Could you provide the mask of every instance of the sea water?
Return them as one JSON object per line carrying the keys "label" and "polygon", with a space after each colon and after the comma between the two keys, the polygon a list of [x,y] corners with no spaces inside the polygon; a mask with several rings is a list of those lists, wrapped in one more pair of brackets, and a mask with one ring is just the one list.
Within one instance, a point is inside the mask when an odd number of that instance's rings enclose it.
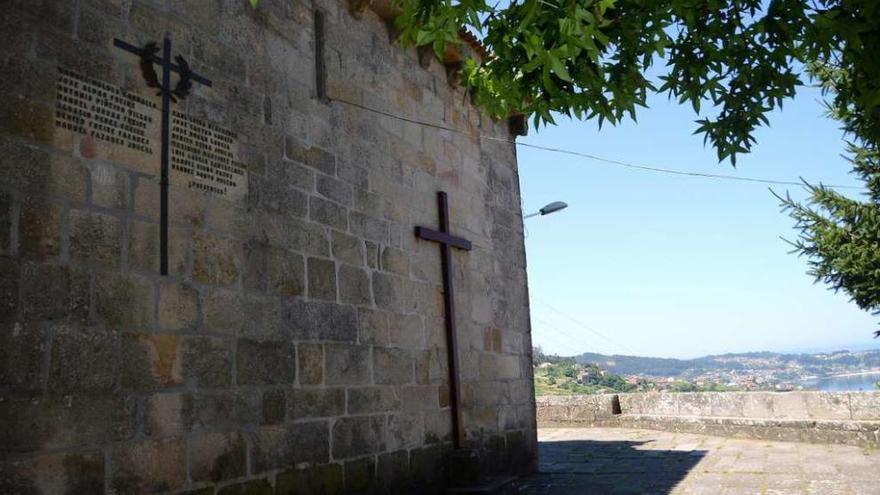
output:
{"label": "sea water", "polygon": [[880,380],[880,373],[872,373],[858,375],[829,377],[806,381],[803,384],[805,389],[812,390],[837,392],[850,391],[872,391],[877,390],[874,384]]}

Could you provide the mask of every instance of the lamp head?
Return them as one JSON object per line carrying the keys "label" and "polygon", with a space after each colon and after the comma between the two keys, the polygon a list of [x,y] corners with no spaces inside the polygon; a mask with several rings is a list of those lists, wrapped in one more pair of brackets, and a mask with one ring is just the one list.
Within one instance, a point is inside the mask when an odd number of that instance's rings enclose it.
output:
{"label": "lamp head", "polygon": [[560,201],[557,201],[550,203],[545,206],[539,210],[541,215],[547,215],[559,211],[568,207],[567,203]]}

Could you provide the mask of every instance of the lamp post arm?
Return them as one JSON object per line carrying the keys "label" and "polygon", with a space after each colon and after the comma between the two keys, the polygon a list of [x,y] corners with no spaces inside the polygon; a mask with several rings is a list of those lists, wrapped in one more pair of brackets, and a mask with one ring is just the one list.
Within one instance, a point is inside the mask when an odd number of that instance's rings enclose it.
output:
{"label": "lamp post arm", "polygon": [[527,219],[535,216],[542,215],[547,215],[559,211],[568,207],[567,203],[560,201],[556,201],[546,205],[538,211],[527,215],[523,215],[523,219]]}

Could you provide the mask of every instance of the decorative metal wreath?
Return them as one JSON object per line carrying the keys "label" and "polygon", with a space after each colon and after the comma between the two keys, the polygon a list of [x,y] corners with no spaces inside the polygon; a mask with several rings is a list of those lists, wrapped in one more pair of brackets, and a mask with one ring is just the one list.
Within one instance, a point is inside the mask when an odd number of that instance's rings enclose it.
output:
{"label": "decorative metal wreath", "polygon": [[[147,83],[147,86],[159,89],[157,95],[162,95],[165,90],[162,85],[154,68],[153,61],[159,50],[159,45],[155,42],[149,42],[141,49],[140,58],[140,67],[142,76]],[[192,72],[186,60],[180,55],[174,57],[179,67],[179,79],[173,90],[170,91],[169,95],[171,100],[176,103],[178,99],[183,99],[188,96],[192,86]]]}

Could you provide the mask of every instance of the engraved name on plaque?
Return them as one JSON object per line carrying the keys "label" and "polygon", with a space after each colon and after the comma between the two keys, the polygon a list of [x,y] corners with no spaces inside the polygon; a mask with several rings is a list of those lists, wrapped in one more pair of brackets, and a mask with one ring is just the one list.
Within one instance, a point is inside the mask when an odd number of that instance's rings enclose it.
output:
{"label": "engraved name on plaque", "polygon": [[95,158],[119,162],[144,173],[155,174],[158,170],[155,156],[158,151],[159,137],[158,105],[155,98],[145,97],[105,82],[87,77],[74,71],[59,67],[57,77],[55,111],[55,127],[58,134],[80,136],[80,154],[85,158]]}
{"label": "engraved name on plaque", "polygon": [[171,117],[171,154],[172,182],[180,184],[186,184],[189,188],[232,199],[239,198],[247,193],[246,165],[239,160],[237,139],[234,133],[211,123],[188,117],[180,112],[173,111]]}
{"label": "engraved name on plaque", "polygon": [[56,126],[89,136],[102,141],[122,146],[149,154],[153,154],[153,143],[150,134],[156,130],[154,116],[156,104],[138,95],[128,92],[109,84],[87,78],[75,72],[60,68],[57,82],[56,119]]}

